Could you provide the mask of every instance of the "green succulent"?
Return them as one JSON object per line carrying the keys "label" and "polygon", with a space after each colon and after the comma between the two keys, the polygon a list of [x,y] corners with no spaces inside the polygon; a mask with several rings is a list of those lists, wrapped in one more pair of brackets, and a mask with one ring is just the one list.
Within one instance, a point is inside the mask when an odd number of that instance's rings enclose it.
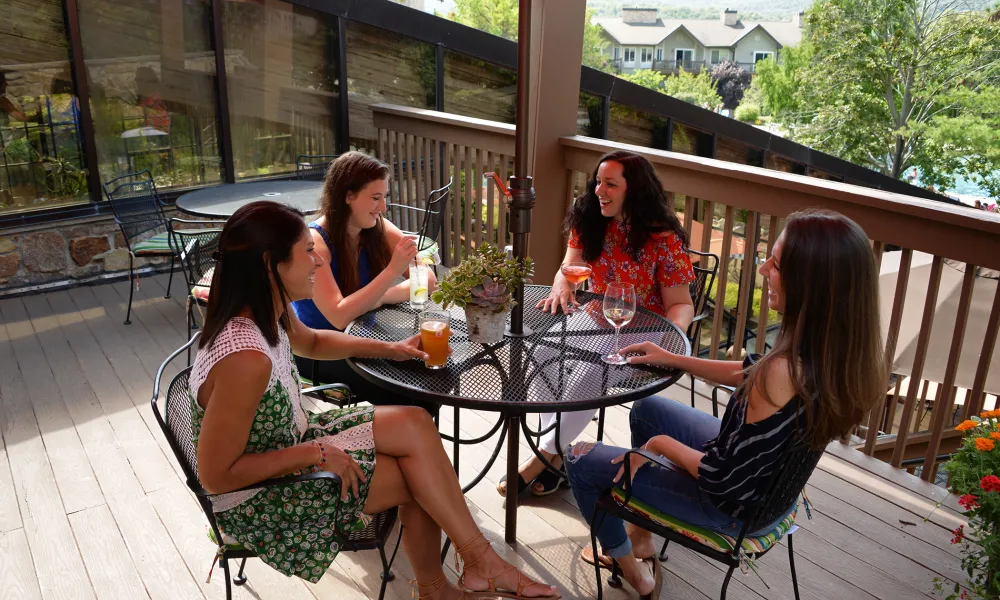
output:
{"label": "green succulent", "polygon": [[443,279],[439,283],[439,289],[432,293],[432,299],[446,308],[453,304],[462,308],[471,305],[489,309],[495,312],[501,312],[511,309],[515,302],[512,295],[516,286],[529,282],[534,268],[532,259],[528,257],[522,260],[507,257],[505,252],[489,244],[483,244],[468,256]]}

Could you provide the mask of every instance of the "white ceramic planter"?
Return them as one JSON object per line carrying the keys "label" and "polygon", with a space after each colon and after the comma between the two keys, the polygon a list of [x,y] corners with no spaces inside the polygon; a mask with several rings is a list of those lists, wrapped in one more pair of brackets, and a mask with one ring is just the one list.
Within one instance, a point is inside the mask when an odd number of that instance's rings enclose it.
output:
{"label": "white ceramic planter", "polygon": [[499,343],[503,338],[507,320],[510,310],[499,312],[494,312],[473,305],[465,306],[466,320],[469,340],[476,343],[491,344]]}

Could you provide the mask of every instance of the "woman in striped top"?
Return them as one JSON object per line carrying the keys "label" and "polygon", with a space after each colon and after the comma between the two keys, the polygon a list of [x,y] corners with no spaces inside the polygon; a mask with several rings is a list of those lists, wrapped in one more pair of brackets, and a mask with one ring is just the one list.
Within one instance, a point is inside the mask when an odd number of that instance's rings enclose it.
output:
{"label": "woman in striped top", "polygon": [[[623,352],[634,353],[629,362],[681,369],[711,381],[738,387],[721,420],[664,397],[651,397],[635,403],[630,418],[633,445],[660,454],[676,466],[670,470],[633,456],[630,461],[633,497],[691,525],[737,536],[747,508],[759,499],[780,455],[797,438],[818,449],[850,432],[883,392],[886,370],[881,348],[876,265],[867,237],[856,223],[834,212],[806,211],[792,214],[759,273],[768,280],[768,307],[784,315],[775,345],[767,356],[749,358],[742,363],[675,355],[649,342],[624,348]],[[568,476],[582,514],[589,522],[598,496],[622,479],[624,448],[583,443],[567,449]],[[622,520],[608,517],[596,532],[605,556],[617,559],[628,582],[642,595],[653,593],[657,579],[642,563],[656,554],[651,533],[635,528],[626,529]],[[773,528],[773,524],[755,533],[760,535]]]}

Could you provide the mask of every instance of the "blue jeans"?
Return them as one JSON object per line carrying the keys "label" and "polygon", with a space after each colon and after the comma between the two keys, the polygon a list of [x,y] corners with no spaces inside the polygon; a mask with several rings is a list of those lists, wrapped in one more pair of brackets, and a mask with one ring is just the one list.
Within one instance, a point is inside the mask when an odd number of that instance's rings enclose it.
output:
{"label": "blue jeans", "polygon": [[[718,508],[701,490],[695,478],[680,466],[669,469],[650,463],[638,470],[632,485],[633,496],[657,510],[696,526],[720,532],[735,538],[743,523]],[[653,396],[636,402],[631,410],[630,423],[633,447],[638,448],[656,435],[667,435],[699,451],[707,441],[717,436],[721,425],[720,419],[670,399]],[[567,448],[565,453],[568,478],[582,515],[590,523],[598,497],[614,486],[613,479],[621,465],[611,463],[612,459],[624,454],[628,449],[598,444],[581,443]],[[620,558],[631,552],[632,546],[621,519],[606,515],[596,533],[604,553],[613,558]]]}

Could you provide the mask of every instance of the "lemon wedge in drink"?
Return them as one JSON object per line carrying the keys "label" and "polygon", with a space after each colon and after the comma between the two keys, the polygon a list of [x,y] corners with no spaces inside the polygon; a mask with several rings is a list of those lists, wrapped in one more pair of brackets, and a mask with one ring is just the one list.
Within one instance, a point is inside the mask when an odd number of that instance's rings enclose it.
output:
{"label": "lemon wedge in drink", "polygon": [[426,299],[428,292],[428,287],[417,287],[413,292],[414,299],[418,301],[422,301]]}

